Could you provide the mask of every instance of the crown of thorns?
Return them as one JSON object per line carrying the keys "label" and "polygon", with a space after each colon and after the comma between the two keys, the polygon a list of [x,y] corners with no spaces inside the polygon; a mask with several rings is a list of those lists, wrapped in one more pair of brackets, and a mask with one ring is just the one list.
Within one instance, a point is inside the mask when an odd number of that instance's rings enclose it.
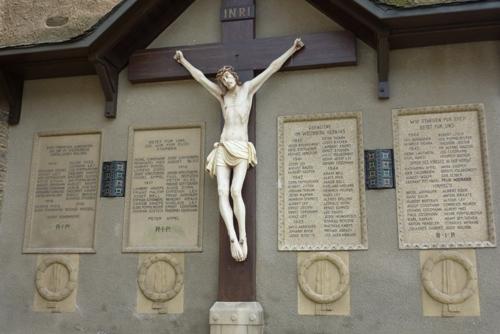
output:
{"label": "crown of thorns", "polygon": [[232,66],[224,66],[218,70],[216,76],[216,80],[221,83],[222,83],[222,78],[225,72],[229,72],[235,79],[238,85],[241,85],[241,83],[238,75]]}

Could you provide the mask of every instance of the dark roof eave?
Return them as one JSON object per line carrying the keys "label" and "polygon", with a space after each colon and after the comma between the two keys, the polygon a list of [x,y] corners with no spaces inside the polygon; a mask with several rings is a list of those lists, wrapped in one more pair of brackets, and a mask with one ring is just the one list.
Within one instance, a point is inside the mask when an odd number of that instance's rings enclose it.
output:
{"label": "dark roof eave", "polygon": [[[369,0],[306,0],[325,14],[356,34],[359,39],[376,49],[380,38],[386,36],[392,41],[388,46],[392,49],[459,42],[500,39],[497,31],[500,24],[500,1],[494,1],[467,3],[455,5],[398,10],[384,10],[373,2]],[[415,43],[410,39],[406,41],[392,39],[393,35],[415,37]],[[441,36],[431,36],[433,31],[439,32]],[[462,35],[462,31],[468,31],[470,34]],[[452,35],[461,35],[448,38],[447,34]],[[474,36],[475,32],[485,36]]]}
{"label": "dark roof eave", "polygon": [[[381,27],[392,29],[410,29],[422,26],[442,25],[444,21],[448,24],[466,23],[471,24],[477,21],[483,22],[496,20],[500,15],[500,1],[486,1],[433,7],[396,9],[384,9],[369,0],[351,0],[364,10],[366,14],[379,22]],[[50,43],[31,46],[0,48],[0,65],[26,60],[41,59],[50,59],[55,55],[71,57],[75,56],[82,57],[89,48],[126,12],[139,0],[124,0],[107,18],[97,25],[92,33],[79,39],[56,43]]]}
{"label": "dark roof eave", "polygon": [[470,12],[485,12],[493,10],[500,10],[500,1],[496,0],[472,2],[451,4],[447,4],[440,6],[421,7],[411,8],[404,8],[400,9],[394,8],[389,8],[385,9],[378,6],[371,0],[351,0],[371,13],[379,19],[383,21],[392,19],[424,16],[448,14],[454,14]]}

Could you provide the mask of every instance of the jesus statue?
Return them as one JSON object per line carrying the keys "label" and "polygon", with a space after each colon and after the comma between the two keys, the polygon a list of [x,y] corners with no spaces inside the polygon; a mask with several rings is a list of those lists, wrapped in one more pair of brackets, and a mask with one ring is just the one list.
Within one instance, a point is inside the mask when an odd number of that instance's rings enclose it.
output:
{"label": "jesus statue", "polygon": [[[219,209],[227,230],[230,242],[231,255],[238,262],[244,261],[247,257],[248,249],[246,236],[245,221],[246,211],[242,196],[242,188],[248,167],[257,165],[257,160],[255,147],[248,139],[248,124],[253,97],[259,89],[273,74],[277,72],[290,57],[305,45],[300,39],[296,39],[291,48],[271,63],[268,68],[254,78],[242,84],[237,74],[231,66],[223,66],[217,73],[216,78],[217,84],[211,81],[199,70],[186,60],[181,51],[177,50],[174,59],[186,68],[193,78],[197,81],[211,94],[218,100],[221,106],[224,124],[219,143],[214,143],[214,148],[207,158],[206,168],[212,177],[216,175],[219,199]],[[238,223],[239,239],[236,234],[233,222],[233,210]],[[233,201],[233,209],[230,204],[229,194]]]}

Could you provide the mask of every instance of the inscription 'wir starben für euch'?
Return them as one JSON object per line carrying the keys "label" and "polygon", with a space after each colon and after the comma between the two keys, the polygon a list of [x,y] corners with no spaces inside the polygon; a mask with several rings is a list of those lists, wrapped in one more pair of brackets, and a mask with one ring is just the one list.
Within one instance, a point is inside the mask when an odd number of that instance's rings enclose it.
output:
{"label": "inscription 'wir starben f\u00fcr euch'", "polygon": [[491,200],[487,154],[485,142],[485,131],[483,109],[478,105],[470,106],[452,106],[448,107],[398,110],[394,111],[395,148],[397,178],[398,220],[400,228],[400,248],[492,247],[495,243],[495,235],[490,206]]}

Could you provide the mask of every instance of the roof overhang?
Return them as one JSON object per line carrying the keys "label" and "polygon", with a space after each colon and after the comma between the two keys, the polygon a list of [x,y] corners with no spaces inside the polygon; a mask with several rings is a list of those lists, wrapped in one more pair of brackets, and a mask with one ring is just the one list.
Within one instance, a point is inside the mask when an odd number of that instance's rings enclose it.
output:
{"label": "roof overhang", "polygon": [[389,64],[389,50],[397,49],[464,42],[471,42],[500,39],[500,1],[487,0],[475,2],[459,3],[440,6],[409,8],[397,8],[381,5],[369,0],[307,0],[312,5],[348,30],[352,31],[359,38],[377,51],[379,84],[378,90],[379,98],[389,98],[388,80]]}
{"label": "roof overhang", "polygon": [[4,91],[10,105],[9,124],[15,124],[19,123],[22,94],[23,80],[98,74],[106,100],[105,116],[109,118],[116,118],[116,103],[118,79],[118,74],[126,65],[130,56],[135,50],[144,48],[182,13],[195,0],[124,0],[90,33],[70,41],[58,43],[42,44],[25,47],[0,48],[0,88]]}
{"label": "roof overhang", "polygon": [[[68,42],[0,49],[0,86],[8,100],[10,109],[9,124],[19,123],[24,80],[94,74],[99,76],[106,100],[105,117],[116,118],[116,106],[118,87],[118,74],[127,64],[129,58],[134,51],[144,48],[182,13],[195,0],[124,0],[91,33]],[[380,98],[388,98],[389,50],[430,45],[500,39],[500,1],[489,0],[452,5],[401,9],[377,4],[369,0],[306,0],[316,8],[354,34],[377,51],[379,82],[378,92]]]}

